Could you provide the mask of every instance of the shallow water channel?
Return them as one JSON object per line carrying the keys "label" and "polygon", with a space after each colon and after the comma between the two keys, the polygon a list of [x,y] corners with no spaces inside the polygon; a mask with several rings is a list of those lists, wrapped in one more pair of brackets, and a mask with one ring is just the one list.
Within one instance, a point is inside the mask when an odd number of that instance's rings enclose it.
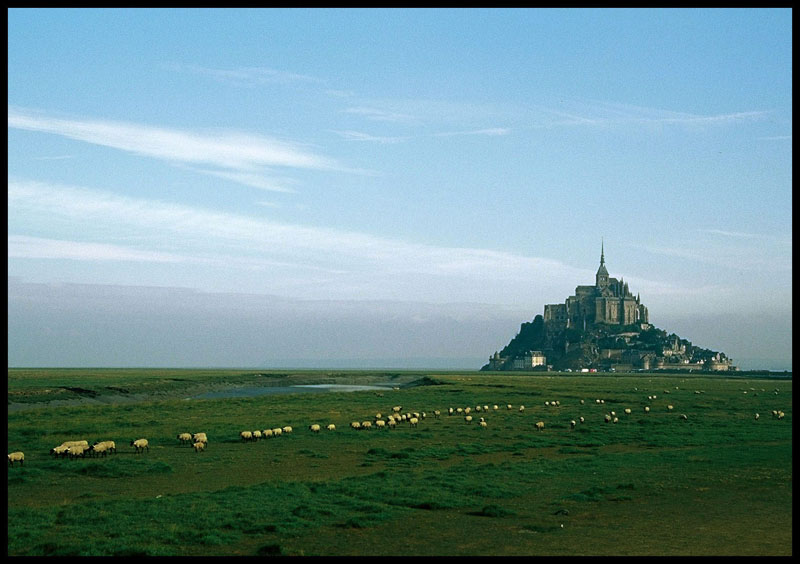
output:
{"label": "shallow water channel", "polygon": [[347,392],[373,390],[392,390],[392,384],[380,385],[319,384],[303,384],[305,385],[277,386],[237,387],[214,391],[206,392],[186,399],[213,399],[235,397],[249,397],[272,394],[298,393],[311,392]]}

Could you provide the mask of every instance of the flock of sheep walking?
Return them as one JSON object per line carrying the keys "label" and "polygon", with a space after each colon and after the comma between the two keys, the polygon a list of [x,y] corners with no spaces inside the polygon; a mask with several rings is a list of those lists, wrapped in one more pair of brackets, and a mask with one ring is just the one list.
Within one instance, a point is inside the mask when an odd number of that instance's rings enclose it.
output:
{"label": "flock of sheep walking", "polygon": [[[419,422],[427,417],[427,412],[403,412],[403,407],[397,404],[385,418],[380,412],[368,419],[356,420],[349,423],[352,430],[393,429],[402,424],[416,428]],[[50,450],[50,454],[58,458],[78,458],[106,456],[117,452],[115,441],[101,441],[91,445],[85,440],[66,441]],[[249,442],[272,438],[292,433],[293,427],[287,426],[251,431],[241,431],[239,436],[243,442]],[[491,413],[500,410],[498,404],[491,405],[480,405],[454,408],[450,407],[447,411],[448,416],[462,416],[467,425],[474,421],[473,413]],[[178,441],[182,444],[190,444],[196,452],[203,452],[209,443],[205,432],[192,433],[184,432],[177,435]],[[129,442],[138,454],[149,450],[149,441],[143,437]],[[17,451],[8,454],[9,464],[13,467],[15,462],[24,463],[24,452]],[[609,423],[619,423],[619,418],[614,410],[609,410],[604,415],[604,422]],[[560,400],[544,401],[545,408],[561,408]],[[307,427],[313,433],[320,433],[324,426],[316,422]],[[577,420],[570,420],[569,425],[572,430],[586,419],[581,415]],[[484,429],[489,426],[485,416],[479,416],[478,426]],[[776,419],[783,419],[785,415],[782,410],[772,410],[772,416]],[[540,420],[533,425],[539,431],[544,431],[545,422]],[[327,431],[336,431],[336,424],[330,423],[324,427]],[[658,395],[648,395],[647,400],[651,403],[657,399]],[[632,415],[632,408],[624,408],[622,414]],[[643,412],[647,415],[651,410],[650,405],[644,405]],[[433,410],[433,416],[438,419],[441,415],[440,410]],[[525,406],[521,404],[516,410],[521,413],[525,412]],[[605,404],[605,400],[599,398],[594,401],[599,405]],[[668,404],[665,409],[670,412],[675,408],[672,404]],[[680,420],[688,420],[687,414],[679,414]],[[510,411],[515,408],[510,404],[505,404],[506,410]],[[579,403],[583,407],[586,401],[582,398]],[[754,419],[758,420],[761,414],[755,413]],[[695,390],[696,395],[704,392]],[[669,389],[663,392],[669,394]]]}

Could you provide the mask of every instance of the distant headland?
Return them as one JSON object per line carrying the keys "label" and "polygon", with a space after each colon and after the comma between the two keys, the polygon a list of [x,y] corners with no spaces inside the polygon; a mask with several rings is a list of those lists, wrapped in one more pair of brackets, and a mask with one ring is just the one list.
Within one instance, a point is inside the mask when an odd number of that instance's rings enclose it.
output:
{"label": "distant headland", "polygon": [[596,274],[595,285],[577,285],[574,294],[561,303],[544,305],[544,315],[536,315],[532,321],[523,323],[518,334],[500,351],[495,352],[481,371],[529,370],[592,371],[672,370],[681,371],[737,371],[732,361],[725,353],[695,346],[689,341],[657,328],[650,323],[648,310],[641,301],[639,295],[634,296],[623,279],[610,278],[605,265],[604,249],[601,242],[600,265]]}

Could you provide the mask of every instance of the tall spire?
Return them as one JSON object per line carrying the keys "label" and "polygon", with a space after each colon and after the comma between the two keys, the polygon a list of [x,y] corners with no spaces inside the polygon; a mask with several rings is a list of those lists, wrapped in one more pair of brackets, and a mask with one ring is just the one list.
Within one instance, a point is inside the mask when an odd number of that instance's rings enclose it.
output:
{"label": "tall spire", "polygon": [[601,266],[604,265],[604,252],[603,239],[601,236],[601,257],[600,262]]}

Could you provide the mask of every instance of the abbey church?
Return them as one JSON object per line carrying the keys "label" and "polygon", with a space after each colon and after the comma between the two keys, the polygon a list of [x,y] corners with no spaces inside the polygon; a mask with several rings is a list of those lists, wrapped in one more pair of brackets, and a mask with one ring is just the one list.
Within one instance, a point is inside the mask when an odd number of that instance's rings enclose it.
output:
{"label": "abbey church", "polygon": [[544,310],[544,321],[553,329],[573,328],[585,330],[596,323],[616,325],[648,324],[648,309],[641,304],[639,296],[634,297],[629,290],[628,284],[621,279],[610,278],[605,263],[603,246],[601,245],[600,265],[596,274],[595,286],[585,285],[577,286],[574,295],[567,298],[564,304],[546,304]]}

